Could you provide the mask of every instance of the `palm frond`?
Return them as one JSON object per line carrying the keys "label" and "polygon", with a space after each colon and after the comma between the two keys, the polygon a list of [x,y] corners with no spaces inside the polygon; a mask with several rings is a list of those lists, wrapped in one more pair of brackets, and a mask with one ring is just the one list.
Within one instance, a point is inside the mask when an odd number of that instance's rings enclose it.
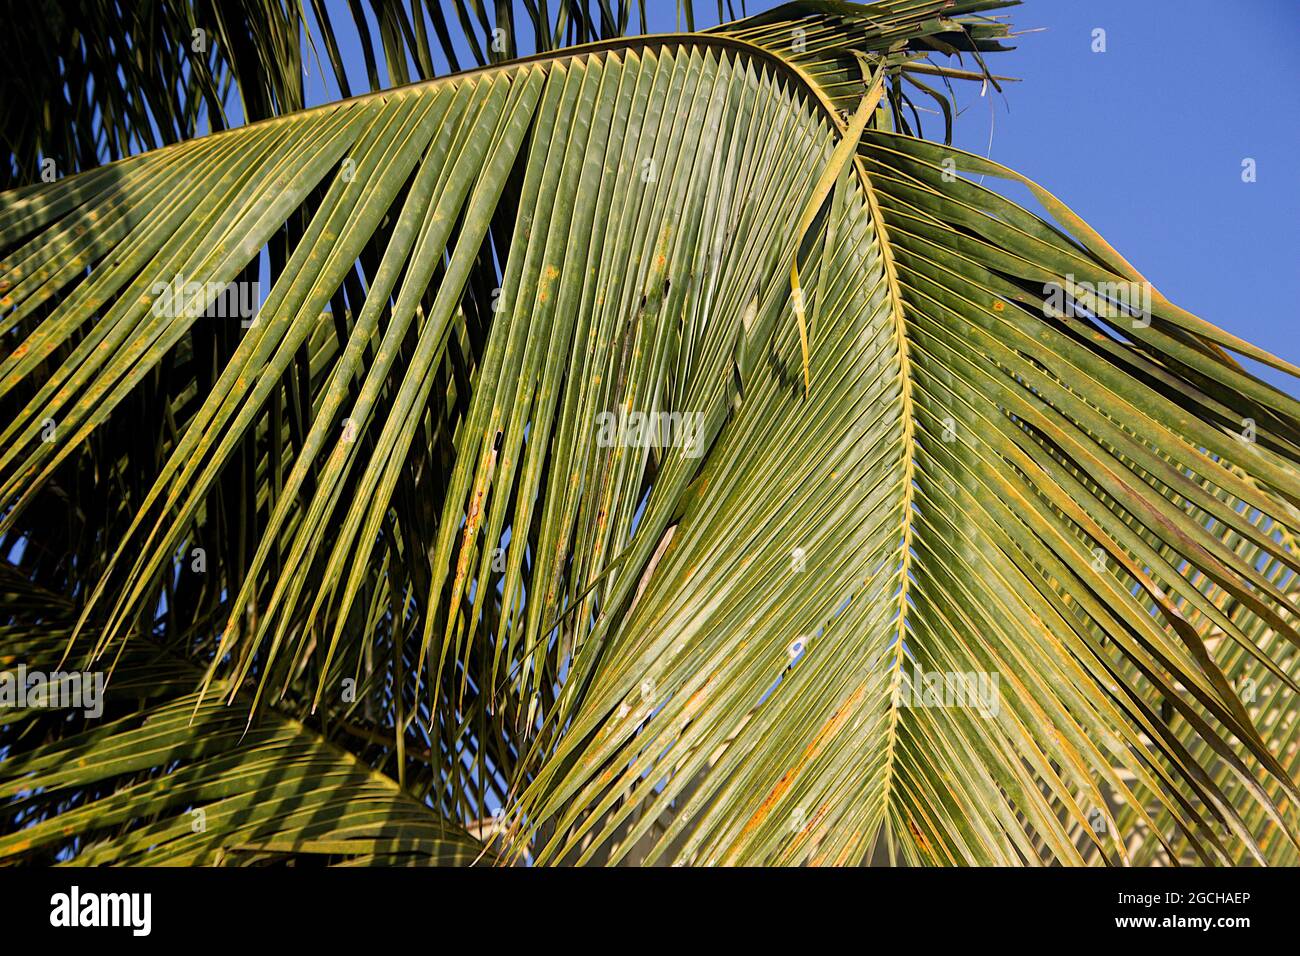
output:
{"label": "palm frond", "polygon": [[[38,746],[9,739],[0,786],[46,794],[140,774],[132,789],[52,811],[26,829],[49,843],[85,827],[124,826],[123,835],[77,850],[117,861],[295,849],[381,861],[398,854],[462,852],[458,828],[501,811],[493,850],[542,862],[1041,864],[1294,862],[1298,852],[1295,730],[1300,404],[1241,368],[1233,353],[1295,375],[1299,370],[1173,305],[1055,197],[1000,165],[916,136],[909,99],[926,75],[994,81],[982,61],[1009,34],[993,0],[796,4],[703,32],[617,39],[629,18],[579,28],[586,46],[498,63],[162,148],[46,186],[0,193],[1,358],[0,534],[23,583],[61,594],[77,618],[38,634],[42,653],[129,677],[143,645],[193,661],[203,675],[114,722]],[[155,794],[173,752],[183,763],[167,775],[250,808],[278,779],[338,781],[311,798],[293,787],[207,841],[183,834],[179,815],[149,824],[132,795]],[[273,277],[250,322],[217,316],[223,288]],[[973,181],[991,175],[1027,185],[1053,223]],[[374,745],[362,759],[340,752],[336,727],[357,724]],[[564,4],[550,40],[578,27],[580,5]],[[59,770],[68,756],[93,743],[103,762]],[[979,71],[929,63],[931,55],[971,55]],[[381,27],[390,46],[409,31],[396,14]],[[167,729],[163,748],[146,749],[153,725]]]}
{"label": "palm frond", "polygon": [[[113,706],[92,720],[60,708],[30,707],[6,718],[13,742],[0,767],[0,800],[4,801],[0,857],[9,862],[75,861],[78,865],[251,865],[316,858],[340,865],[467,865],[489,857],[479,841],[400,789],[396,782],[286,713],[265,713],[253,724],[245,713],[196,694],[194,665],[146,640],[138,640],[120,661],[112,689]],[[66,607],[53,595],[34,593],[20,581],[8,581],[6,610],[29,622],[3,629],[4,663],[55,671],[71,629]],[[34,625],[22,608],[42,616]]]}

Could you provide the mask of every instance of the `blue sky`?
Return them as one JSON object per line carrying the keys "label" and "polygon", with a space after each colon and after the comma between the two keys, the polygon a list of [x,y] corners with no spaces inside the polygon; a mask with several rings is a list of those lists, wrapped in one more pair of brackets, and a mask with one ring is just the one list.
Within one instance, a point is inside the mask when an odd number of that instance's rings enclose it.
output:
{"label": "blue sky", "polygon": [[[1287,360],[1300,363],[1297,307],[1300,297],[1300,52],[1295,41],[1300,25],[1300,0],[1030,0],[1006,11],[1017,31],[1043,28],[1018,38],[1015,51],[989,57],[991,70],[1021,79],[981,98],[977,84],[959,84],[955,145],[1007,165],[1045,186],[1092,225],[1171,301]],[[357,93],[367,88],[359,45],[350,37],[351,19],[345,0],[326,3],[340,35],[342,54]],[[650,31],[676,29],[675,4],[668,0],[650,0]],[[316,73],[307,93],[312,104],[337,98]],[[1286,376],[1252,365],[1265,379],[1296,394],[1300,386]],[[1033,208],[1025,192],[990,180],[984,183]],[[1254,159],[1256,181],[1242,181],[1242,162]],[[1105,30],[1105,52],[1093,52],[1094,30]],[[941,136],[943,126],[936,115],[926,135]],[[749,2],[750,14],[778,4]]]}
{"label": "blue sky", "polygon": [[[1083,217],[1171,301],[1285,359],[1300,363],[1300,52],[1294,42],[1300,22],[1300,0],[1235,0],[1230,4],[1205,0],[1031,0],[1009,11],[1016,29],[1047,28],[1017,39],[1017,50],[989,58],[991,70],[1022,78],[1006,87],[1005,99],[994,94],[991,158],[1042,184]],[[954,133],[954,146],[989,155],[990,106],[975,89],[957,91],[965,109]],[[1264,378],[1296,394],[1300,389],[1290,377],[1264,369]],[[1106,53],[1092,53],[1092,30],[1105,29]],[[1256,182],[1242,182],[1242,160],[1256,160]]]}

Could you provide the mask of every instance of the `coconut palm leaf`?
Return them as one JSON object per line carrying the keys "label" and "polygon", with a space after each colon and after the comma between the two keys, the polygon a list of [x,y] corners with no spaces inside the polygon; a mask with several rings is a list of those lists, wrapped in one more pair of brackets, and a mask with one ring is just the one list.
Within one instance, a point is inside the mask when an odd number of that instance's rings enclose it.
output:
{"label": "coconut palm leaf", "polygon": [[[194,693],[194,665],[147,640],[138,640],[120,661],[112,689],[113,705],[91,719],[60,709],[30,707],[7,718],[18,739],[0,766],[0,797],[5,800],[0,856],[8,862],[74,861],[79,865],[243,865],[326,858],[339,865],[398,864],[465,865],[484,858],[484,847],[467,833],[400,789],[395,781],[286,713],[271,713],[250,726],[245,713]],[[6,574],[8,611],[26,622],[3,630],[4,664],[55,671],[71,629],[70,608],[55,595],[39,592]]]}
{"label": "coconut palm leaf", "polygon": [[[422,3],[418,0],[375,0],[348,3],[341,18],[324,0],[157,0],[81,0],[74,7],[52,0],[37,0],[0,35],[0,55],[10,67],[0,79],[0,145],[8,155],[0,166],[0,190],[32,182],[52,171],[64,175],[246,121],[265,119],[303,109],[309,81],[347,98],[359,77],[347,74],[336,25],[360,42],[368,88],[374,91],[463,69],[515,58],[530,47],[537,53],[646,30],[646,4],[620,0],[560,0],[551,13],[546,2],[526,2],[519,16],[512,3]],[[697,20],[691,0],[676,0],[678,22],[693,31]],[[717,21],[734,20],[745,4],[717,3]],[[237,93],[238,111],[227,101]]]}
{"label": "coconut palm leaf", "polygon": [[[5,786],[43,793],[97,786],[121,773],[146,778],[82,807],[45,804],[25,828],[48,842],[108,825],[123,834],[74,850],[125,863],[167,829],[176,859],[303,849],[368,863],[465,844],[432,836],[500,812],[491,845],[504,861],[568,862],[1017,864],[1294,862],[1297,852],[1295,584],[1300,404],[1243,369],[1232,355],[1300,371],[1175,306],[1052,195],[1000,165],[921,138],[911,98],[930,76],[996,83],[982,63],[1009,33],[992,0],[894,0],[874,4],[798,3],[701,33],[608,39],[475,69],[165,147],[57,182],[0,194],[5,355],[0,360],[0,533],[18,555],[10,616],[21,627],[28,585],[60,593],[76,617],[30,637],[78,666],[107,668],[130,689],[143,645],[199,665],[202,676],[112,722],[39,745],[6,737]],[[259,799],[283,776],[301,787],[205,841],[145,820],[137,801],[171,764],[144,744],[156,723],[184,761],[168,775],[236,801]],[[229,317],[224,289],[273,277],[254,314]],[[989,175],[1027,186],[1052,222],[976,183]],[[58,767],[89,744],[109,756],[84,771]],[[929,62],[933,54],[970,57],[977,69]],[[578,39],[626,29],[622,13]]]}

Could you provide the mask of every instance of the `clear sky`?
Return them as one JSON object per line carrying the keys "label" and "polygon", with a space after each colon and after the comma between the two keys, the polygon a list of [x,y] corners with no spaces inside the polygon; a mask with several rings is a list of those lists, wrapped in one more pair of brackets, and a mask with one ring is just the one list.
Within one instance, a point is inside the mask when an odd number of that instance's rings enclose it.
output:
{"label": "clear sky", "polygon": [[[1172,302],[1282,357],[1300,365],[1300,36],[1300,0],[1028,0],[1005,11],[1017,30],[1043,29],[1017,38],[1015,51],[987,57],[990,70],[1021,79],[981,98],[978,84],[957,84],[960,109],[953,144],[1006,165],[1045,186],[1092,225]],[[359,46],[347,39],[352,24],[345,0],[327,0],[356,93],[366,88]],[[652,33],[676,29],[675,2],[648,0]],[[309,88],[310,103],[336,98],[317,75]],[[1266,379],[1297,394],[1300,387],[1285,375],[1255,368]],[[942,137],[941,119],[923,115],[927,137]],[[1242,182],[1243,160],[1254,159],[1255,182]],[[778,5],[752,0],[746,5],[750,14]],[[1094,52],[1095,30],[1104,30],[1105,52]],[[1033,208],[1019,186],[1006,194]],[[703,0],[696,8],[716,11],[716,4]],[[696,25],[712,25],[712,15]]]}
{"label": "clear sky", "polygon": [[[1017,30],[1040,27],[1045,30],[1018,38],[1016,51],[986,58],[993,72],[1022,78],[1006,87],[1005,101],[994,93],[991,158],[1039,182],[1084,218],[1171,301],[1285,359],[1300,364],[1300,47],[1300,0],[1030,0],[1008,11]],[[988,155],[990,107],[973,89],[958,89],[965,110],[954,134],[954,146]],[[1265,369],[1263,377],[1295,394],[1300,388],[1290,377]],[[1093,29],[1105,29],[1106,53],[1092,53]],[[1255,159],[1256,182],[1242,182],[1242,161]]]}

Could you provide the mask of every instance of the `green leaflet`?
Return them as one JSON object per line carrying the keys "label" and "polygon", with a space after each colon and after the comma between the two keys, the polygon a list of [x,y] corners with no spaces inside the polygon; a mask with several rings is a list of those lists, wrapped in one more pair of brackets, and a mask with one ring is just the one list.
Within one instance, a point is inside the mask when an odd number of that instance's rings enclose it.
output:
{"label": "green leaflet", "polygon": [[[75,849],[88,862],[258,861],[316,852],[338,863],[471,862],[483,848],[463,831],[493,834],[492,854],[542,863],[824,864],[1293,863],[1299,854],[1295,738],[1300,405],[1239,367],[1230,351],[1297,371],[1171,304],[1061,203],[1030,185],[1059,223],[1048,223],[962,175],[1019,175],[909,134],[905,93],[917,74],[963,77],[923,55],[998,50],[1005,23],[963,18],[999,3],[796,4],[698,35],[601,40],[579,50],[503,63],[169,147],[36,189],[0,194],[2,436],[0,534],[29,546],[0,594],[0,659],[111,670],[113,718],[103,724],[68,722],[38,747],[21,735],[51,716],[26,710],[3,729],[1,858]],[[253,324],[158,308],[157,284],[178,275],[214,287],[263,275],[272,277]],[[1080,311],[1059,304],[1130,284],[1147,295],[1148,315],[1127,315],[1104,293]],[[398,61],[404,26],[389,9],[380,40]],[[192,806],[209,807],[207,831],[188,827]]]}

